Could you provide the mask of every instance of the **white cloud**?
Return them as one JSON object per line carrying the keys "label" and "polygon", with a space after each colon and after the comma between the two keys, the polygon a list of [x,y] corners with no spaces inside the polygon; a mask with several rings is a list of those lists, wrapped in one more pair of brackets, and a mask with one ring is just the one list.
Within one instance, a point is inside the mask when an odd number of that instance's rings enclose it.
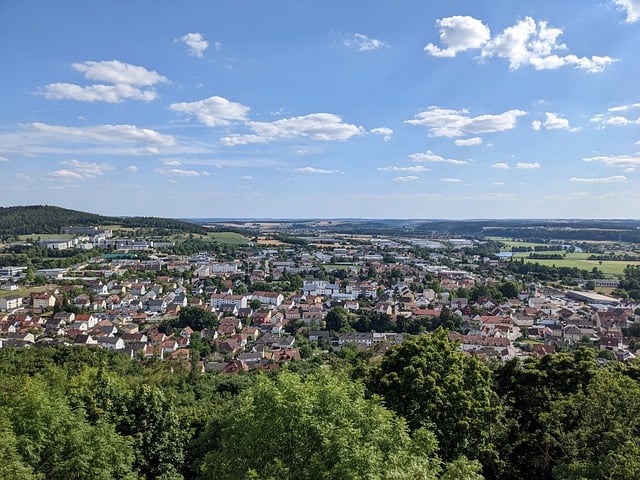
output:
{"label": "white cloud", "polygon": [[474,117],[469,116],[468,110],[457,110],[445,109],[435,106],[431,106],[426,110],[416,115],[414,119],[405,121],[407,124],[425,126],[429,129],[430,135],[434,136],[455,137],[485,133],[501,132],[512,129],[516,126],[518,117],[528,114],[527,112],[515,109],[509,110],[500,114],[487,114]]}
{"label": "white cloud", "polygon": [[[189,48],[189,54],[197,57],[202,58],[205,50],[209,47],[209,43],[205,40],[203,34],[196,32],[192,33],[187,33],[179,39]],[[216,49],[218,49],[217,44],[216,45]]]}
{"label": "white cloud", "polygon": [[423,162],[436,163],[445,163],[455,165],[463,165],[469,163],[469,162],[465,160],[449,159],[443,157],[439,155],[435,154],[430,150],[420,153],[410,154],[409,156],[413,161],[421,163]]}
{"label": "white cloud", "polygon": [[102,175],[106,171],[112,171],[116,168],[112,165],[104,163],[101,164],[89,162],[81,162],[77,160],[73,159],[72,160],[62,161],[61,164],[65,166],[69,167],[73,169],[87,178],[93,178],[97,176]]}
{"label": "white cloud", "polygon": [[469,16],[454,16],[436,20],[436,25],[439,29],[440,33],[440,43],[446,47],[441,48],[431,43],[427,44],[424,48],[425,52],[433,56],[440,57],[455,57],[457,53],[470,49],[474,49],[481,48],[490,38],[490,29],[479,20]]}
{"label": "white cloud", "polygon": [[420,179],[420,177],[416,176],[398,176],[400,177],[396,177],[392,180],[395,182],[399,182],[401,183],[405,182],[409,182],[416,181]]}
{"label": "white cloud", "polygon": [[63,161],[60,163],[67,168],[54,171],[46,175],[51,178],[80,180],[81,179],[91,179],[104,174],[105,172],[115,170],[115,166],[104,163],[101,164],[89,162],[83,162],[73,159],[69,160]]}
{"label": "white cloud", "polygon": [[7,157],[1,156],[0,157],[0,162],[9,162],[9,159]]}
{"label": "white cloud", "polygon": [[496,187],[501,187],[506,186],[505,182],[498,181],[496,182],[491,183],[491,186]]}
{"label": "white cloud", "polygon": [[536,120],[532,122],[532,128],[535,130],[539,130],[543,127],[548,130],[561,129],[570,130],[571,128],[568,120],[564,118],[558,116],[557,114],[549,112],[545,112],[546,120],[543,122]]}
{"label": "white cloud", "polygon": [[124,143],[149,144],[163,146],[172,146],[176,144],[175,140],[172,136],[159,133],[159,132],[149,129],[140,128],[133,125],[102,125],[90,127],[72,127],[52,125],[41,123],[32,123],[26,127],[46,138],[58,141],[77,142],[93,142],[119,144]]}
{"label": "white cloud", "polygon": [[497,162],[499,163],[494,163],[492,166],[492,168],[501,169],[509,169],[509,167],[508,163],[502,162]]}
{"label": "white cloud", "polygon": [[376,50],[381,48],[388,47],[388,45],[380,40],[372,38],[360,33],[356,33],[354,34],[347,34],[343,35],[343,45],[348,47],[357,49],[359,51],[369,51]]}
{"label": "white cloud", "polygon": [[636,108],[640,108],[640,103],[635,103],[633,104],[623,105],[612,107],[607,110],[610,112],[614,112],[625,111]]}
{"label": "white cloud", "polygon": [[473,146],[478,145],[483,143],[483,141],[481,137],[471,137],[473,138],[461,139],[456,139],[453,143],[457,146]]}
{"label": "white cloud", "polygon": [[91,102],[119,103],[126,99],[138,100],[148,102],[156,99],[158,94],[153,90],[143,90],[139,88],[128,84],[110,85],[92,85],[84,87],[75,84],[65,83],[54,83],[45,86],[40,92],[46,99],[57,100],[69,99],[78,101]]}
{"label": "white cloud", "polygon": [[164,160],[162,165],[176,167],[182,165],[182,162],[178,160]]}
{"label": "white cloud", "polygon": [[640,124],[640,119],[632,120],[626,118],[621,116],[614,116],[606,119],[602,122],[605,125],[610,125],[614,126],[627,125]]}
{"label": "white cloud", "polygon": [[440,30],[440,40],[445,49],[429,43],[424,50],[431,55],[439,57],[454,57],[460,52],[472,49],[481,49],[481,58],[499,57],[507,59],[511,69],[518,69],[524,66],[531,66],[538,70],[556,69],[565,66],[570,66],[590,72],[599,72],[616,60],[610,57],[604,56],[579,57],[572,54],[562,56],[556,53],[567,49],[566,45],[558,42],[559,37],[563,34],[563,29],[550,27],[546,21],[536,21],[529,16],[514,25],[506,28],[502,33],[491,38],[489,28],[480,20],[467,16],[454,16],[437,20],[437,25]]}
{"label": "white cloud", "polygon": [[379,128],[374,128],[370,130],[370,133],[377,135],[383,136],[383,140],[386,142],[390,141],[392,136],[394,132],[391,128],[383,127],[377,127]]}
{"label": "white cloud", "polygon": [[246,175],[241,177],[242,180],[248,181],[253,179],[253,177],[249,175]]}
{"label": "white cloud", "polygon": [[92,61],[86,61],[82,63],[76,63],[71,66],[78,71],[84,73],[86,79],[96,81],[101,81],[118,85],[154,86],[157,83],[167,83],[168,79],[154,71],[150,71],[141,66],[133,65],[121,62],[116,60],[98,62]]}
{"label": "white cloud", "polygon": [[519,169],[529,170],[533,169],[537,169],[541,168],[541,166],[539,162],[528,163],[526,162],[520,162],[516,163],[516,168]]}
{"label": "white cloud", "polygon": [[620,112],[625,112],[634,109],[640,108],[640,103],[633,103],[635,104],[621,105],[609,108],[606,113],[597,114],[590,118],[589,122],[598,123],[602,126],[600,127],[611,126],[640,125],[640,118],[630,119],[621,115],[615,115]]}
{"label": "white cloud", "polygon": [[160,151],[157,147],[147,147],[143,148],[130,150],[130,154],[134,156],[140,156],[157,155],[161,152]]}
{"label": "white cloud", "polygon": [[640,156],[633,157],[626,155],[620,155],[618,156],[599,156],[593,157],[583,158],[583,161],[588,162],[602,163],[603,164],[610,167],[629,168],[633,168],[640,167]]}
{"label": "white cloud", "polygon": [[336,170],[332,170],[316,168],[315,167],[307,166],[308,167],[303,167],[294,169],[295,172],[299,173],[320,174],[334,174],[339,172]]}
{"label": "white cloud", "polygon": [[76,84],[59,82],[45,85],[38,93],[48,99],[57,100],[68,99],[87,102],[96,102],[119,103],[126,99],[138,100],[148,102],[157,98],[156,92],[151,87],[158,83],[167,83],[168,79],[154,71],[150,71],[143,67],[124,63],[116,60],[98,62],[88,61],[71,65],[75,70],[82,72],[87,80],[104,82],[108,84],[94,84],[86,86],[81,86]]}
{"label": "white cloud", "polygon": [[383,167],[379,167],[378,170],[380,171],[403,172],[411,172],[415,173],[424,172],[430,171],[430,169],[421,165],[414,165],[416,166],[401,167],[395,166]]}
{"label": "white cloud", "polygon": [[531,65],[537,70],[557,69],[563,66],[572,65],[576,68],[588,71],[593,73],[601,71],[616,60],[609,57],[600,56],[580,57],[573,55],[560,56],[554,52],[568,49],[566,45],[557,42],[563,32],[561,28],[550,27],[546,21],[536,21],[529,16],[512,26],[508,27],[499,35],[490,40],[483,48],[482,57],[486,58],[494,56],[507,59],[511,69],[518,69],[523,66]]}
{"label": "white cloud", "polygon": [[571,177],[568,181],[575,183],[618,183],[627,181],[627,177],[623,176],[609,176],[611,177],[597,178],[585,178]]}
{"label": "white cloud", "polygon": [[199,177],[202,173],[194,170],[190,170],[174,168],[166,170],[164,169],[158,169],[154,171],[161,175],[166,176],[189,177]]}
{"label": "white cloud", "polygon": [[447,183],[461,183],[462,181],[461,179],[457,178],[442,178],[441,181]]}
{"label": "white cloud", "polygon": [[634,23],[640,19],[640,0],[614,0],[615,5],[620,9],[624,11],[626,15],[625,22],[628,23]]}
{"label": "white cloud", "polygon": [[339,116],[327,113],[316,113],[303,116],[282,119],[272,122],[260,122],[250,121],[245,124],[255,133],[244,135],[236,134],[225,136],[220,140],[223,145],[232,146],[253,143],[267,143],[278,139],[305,138],[318,141],[344,141],[354,136],[364,134],[364,128],[343,122]]}
{"label": "white cloud", "polygon": [[61,169],[49,173],[47,176],[53,179],[64,179],[79,180],[83,179],[82,175],[76,172],[71,171],[66,169]]}
{"label": "white cloud", "polygon": [[176,112],[183,113],[189,116],[194,115],[199,122],[211,127],[228,125],[234,121],[245,121],[250,108],[239,103],[233,102],[219,96],[213,96],[202,100],[191,102],[174,103],[169,106],[169,110]]}
{"label": "white cloud", "polygon": [[130,173],[134,173],[138,172],[139,168],[138,166],[134,165],[130,165],[126,167],[126,171]]}

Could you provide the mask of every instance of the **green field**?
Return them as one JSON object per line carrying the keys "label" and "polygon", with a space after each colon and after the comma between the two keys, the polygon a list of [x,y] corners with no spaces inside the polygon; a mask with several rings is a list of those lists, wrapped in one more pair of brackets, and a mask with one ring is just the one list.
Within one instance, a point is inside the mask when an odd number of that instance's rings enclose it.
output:
{"label": "green field", "polygon": [[230,244],[234,245],[238,245],[250,243],[250,240],[242,235],[234,232],[208,232],[208,238],[215,240],[220,243]]}
{"label": "green field", "polygon": [[587,260],[587,257],[592,254],[584,253],[578,253],[568,254],[564,259],[528,259],[528,253],[516,254],[513,258],[525,258],[526,262],[539,264],[549,266],[577,268],[590,271],[596,266],[602,273],[619,276],[623,274],[624,268],[628,265],[640,265],[640,262],[626,261],[608,261],[606,260],[601,263],[597,260]]}
{"label": "green field", "polygon": [[190,234],[184,233],[178,234],[174,234],[168,237],[168,240],[179,242],[191,238],[203,240],[215,241],[219,243],[234,245],[240,245],[250,243],[251,240],[238,233],[232,232],[210,232],[205,235],[199,234]]}

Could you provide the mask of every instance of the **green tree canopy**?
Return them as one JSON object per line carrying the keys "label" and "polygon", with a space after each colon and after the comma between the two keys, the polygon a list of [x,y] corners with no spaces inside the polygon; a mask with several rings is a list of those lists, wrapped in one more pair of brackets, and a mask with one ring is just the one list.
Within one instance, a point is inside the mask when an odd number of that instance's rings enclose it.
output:
{"label": "green tree canopy", "polygon": [[273,379],[261,376],[253,388],[241,394],[237,406],[224,412],[219,420],[218,428],[210,430],[212,450],[206,455],[202,470],[204,479],[260,478],[265,479],[434,479],[440,470],[439,462],[434,454],[436,443],[432,434],[424,429],[417,432],[412,439],[404,422],[373,399],[365,399],[363,386],[339,374],[321,371],[304,378],[285,370]]}
{"label": "green tree canopy", "polygon": [[489,368],[474,357],[467,356],[458,350],[458,344],[449,341],[447,330],[440,328],[433,333],[412,338],[388,351],[377,368],[373,370],[369,382],[371,391],[382,396],[386,405],[405,418],[412,429],[425,427],[434,431],[439,441],[441,455],[446,460],[451,460],[461,455],[466,455],[470,458],[482,458],[493,455],[493,443],[497,427],[501,420],[501,412],[496,395],[492,388],[492,380]]}

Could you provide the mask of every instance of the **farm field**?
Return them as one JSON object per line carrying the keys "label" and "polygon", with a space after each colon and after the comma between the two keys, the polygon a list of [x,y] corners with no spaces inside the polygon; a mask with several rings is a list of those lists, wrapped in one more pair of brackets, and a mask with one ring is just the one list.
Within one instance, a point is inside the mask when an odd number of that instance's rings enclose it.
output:
{"label": "farm field", "polygon": [[33,239],[50,240],[69,240],[73,238],[73,235],[57,234],[25,234],[17,236],[20,241],[25,241],[29,239]]}
{"label": "farm field", "polygon": [[532,259],[528,258],[528,253],[515,254],[512,258],[524,258],[526,262],[539,264],[549,266],[577,268],[590,271],[596,267],[605,274],[620,276],[623,274],[624,268],[628,265],[640,265],[640,262],[635,261],[615,261],[605,260],[601,262],[597,260],[586,260],[589,254],[581,253],[568,254],[564,259]]}
{"label": "farm field", "polygon": [[211,232],[207,235],[209,239],[213,239],[220,243],[230,244],[235,245],[250,243],[249,239],[238,233],[232,232]]}

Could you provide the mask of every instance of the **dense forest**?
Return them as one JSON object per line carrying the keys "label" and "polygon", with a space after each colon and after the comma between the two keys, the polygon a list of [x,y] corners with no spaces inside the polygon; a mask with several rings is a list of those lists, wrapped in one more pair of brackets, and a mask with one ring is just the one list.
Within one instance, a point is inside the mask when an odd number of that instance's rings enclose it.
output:
{"label": "dense forest", "polygon": [[206,233],[206,229],[202,226],[194,223],[172,219],[149,217],[118,217],[104,216],[52,206],[36,206],[0,207],[0,236],[10,236],[26,234],[59,234],[62,227],[71,226],[88,226],[117,225],[129,228],[144,228],[153,229],[159,235],[173,232]]}
{"label": "dense forest", "polygon": [[312,362],[294,362],[277,373],[253,372],[237,375],[203,374],[180,363],[131,360],[123,355],[100,349],[62,347],[0,351],[0,478],[27,479],[381,479],[513,480],[528,479],[640,479],[640,367],[621,363],[600,366],[592,351],[584,349],[541,358],[489,364],[461,353],[442,328],[433,333],[408,339],[376,360],[365,357],[336,361],[328,368],[316,368]]}

